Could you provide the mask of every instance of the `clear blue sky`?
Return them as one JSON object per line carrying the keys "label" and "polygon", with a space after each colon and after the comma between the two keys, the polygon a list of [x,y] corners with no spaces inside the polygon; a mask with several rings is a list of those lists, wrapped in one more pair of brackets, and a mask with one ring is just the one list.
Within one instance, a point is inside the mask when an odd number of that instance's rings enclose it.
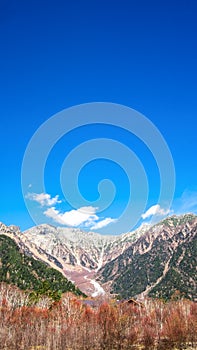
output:
{"label": "clear blue sky", "polygon": [[[196,136],[197,122],[197,4],[195,0],[179,1],[114,0],[76,1],[45,1],[41,0],[27,1],[10,1],[0,0],[0,34],[1,38],[0,73],[0,97],[1,135],[0,139],[1,165],[0,175],[1,185],[0,222],[19,225],[23,230],[34,225],[26,208],[21,188],[21,166],[25,150],[31,137],[43,122],[61,110],[78,104],[100,101],[125,105],[138,111],[151,120],[163,135],[172,153],[176,172],[176,188],[172,210],[176,213],[197,210],[197,184],[196,180],[197,168],[196,160],[197,148]],[[54,210],[62,215],[73,208],[65,203],[59,181],[60,168],[65,156],[65,148],[74,147],[92,137],[108,137],[109,133],[114,134],[120,142],[125,142],[140,158],[149,179],[150,194],[145,210],[156,204],[159,185],[158,174],[153,161],[144,146],[136,139],[110,129],[89,127],[91,128],[74,132],[72,138],[59,141],[50,154],[46,167],[46,193],[54,199],[57,194],[62,203],[55,203]],[[103,178],[108,177],[115,183],[117,190],[114,206],[110,206],[109,210],[99,215],[99,221],[108,218],[117,219],[123,209],[128,198],[128,182],[122,169],[106,160],[99,160],[86,165],[79,180],[80,191],[90,200],[94,200],[96,184]],[[101,232],[113,233],[113,223]],[[34,188],[29,196],[36,205]],[[46,211],[52,207],[43,204],[41,209]],[[52,219],[45,215],[46,221],[56,224]],[[128,229],[122,226],[122,231]],[[93,210],[92,215],[97,215]]]}

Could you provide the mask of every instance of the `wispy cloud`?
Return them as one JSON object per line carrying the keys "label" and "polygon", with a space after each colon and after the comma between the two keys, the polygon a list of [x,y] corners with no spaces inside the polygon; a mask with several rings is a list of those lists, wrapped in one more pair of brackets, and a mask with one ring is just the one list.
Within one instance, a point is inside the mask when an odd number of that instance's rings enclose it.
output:
{"label": "wispy cloud", "polygon": [[42,206],[52,206],[58,203],[61,203],[61,200],[60,202],[59,197],[57,194],[56,196],[52,198],[50,194],[44,193],[36,194],[38,193],[28,193],[26,197],[27,198],[30,200],[34,201],[38,203]]}
{"label": "wispy cloud", "polygon": [[177,214],[181,214],[190,212],[197,213],[197,191],[186,190],[182,193],[181,197],[175,200],[173,205],[174,209],[174,210]]}
{"label": "wispy cloud", "polygon": [[98,222],[91,227],[91,229],[95,230],[100,229],[108,225],[117,221],[117,219],[113,219],[109,217],[110,218],[105,218],[105,219]]}
{"label": "wispy cloud", "polygon": [[141,215],[142,219],[144,220],[150,217],[155,216],[164,216],[168,214],[169,214],[169,209],[166,210],[162,208],[160,208],[162,207],[158,204],[151,206],[145,213]]}

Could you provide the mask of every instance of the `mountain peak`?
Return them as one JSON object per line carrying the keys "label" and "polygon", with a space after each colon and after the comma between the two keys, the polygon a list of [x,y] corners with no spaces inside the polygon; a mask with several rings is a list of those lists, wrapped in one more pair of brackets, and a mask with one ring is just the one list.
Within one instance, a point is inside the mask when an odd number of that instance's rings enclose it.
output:
{"label": "mountain peak", "polygon": [[186,214],[177,215],[175,214],[164,219],[156,225],[159,225],[164,224],[164,225],[177,227],[178,226],[186,223],[187,221],[188,223],[190,222],[196,219],[197,219],[197,215],[196,215],[192,213],[184,213]]}
{"label": "mountain peak", "polygon": [[136,296],[143,293],[155,296],[168,297],[176,286],[188,297],[195,299],[196,277],[196,259],[197,253],[196,249],[197,215],[190,213],[178,216],[173,215],[152,226],[146,223],[134,231],[117,236],[104,236],[94,232],[86,232],[78,228],[58,227],[46,224],[39,225],[21,233],[17,227],[0,224],[0,233],[5,234],[14,240],[24,253],[44,262],[60,271],[69,279],[75,282],[85,294],[95,295],[100,289],[97,278],[103,283],[105,290],[114,293],[118,293],[124,297]]}

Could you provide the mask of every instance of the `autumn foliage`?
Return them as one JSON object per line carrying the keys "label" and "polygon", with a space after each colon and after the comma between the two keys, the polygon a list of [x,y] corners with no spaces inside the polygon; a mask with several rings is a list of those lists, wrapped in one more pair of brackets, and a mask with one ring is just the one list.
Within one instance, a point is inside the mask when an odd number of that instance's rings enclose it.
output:
{"label": "autumn foliage", "polygon": [[143,307],[136,305],[111,301],[98,303],[96,307],[91,307],[86,305],[71,294],[65,294],[60,301],[55,302],[48,298],[44,297],[33,304],[27,293],[22,292],[14,287],[3,284],[0,287],[0,350],[97,350],[156,349],[160,350],[175,349],[194,349],[197,344],[197,304],[187,300],[176,300],[166,303],[159,300],[146,300]]}

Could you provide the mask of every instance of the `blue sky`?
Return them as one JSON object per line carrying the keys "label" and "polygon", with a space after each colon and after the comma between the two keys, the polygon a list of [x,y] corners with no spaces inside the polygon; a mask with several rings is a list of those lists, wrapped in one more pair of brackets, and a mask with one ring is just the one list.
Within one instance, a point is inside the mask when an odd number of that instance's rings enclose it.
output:
{"label": "blue sky", "polygon": [[[62,165],[69,152],[80,144],[94,138],[112,138],[128,147],[139,157],[147,175],[149,187],[149,196],[139,224],[155,215],[167,215],[167,209],[158,206],[158,195],[160,188],[159,173],[153,156],[141,140],[125,131],[114,126],[88,125],[74,130],[60,139],[53,147],[46,162],[45,173],[45,192],[39,192],[30,182],[25,199],[21,188],[21,169],[23,157],[29,141],[39,127],[51,117],[57,113],[72,106],[94,102],[109,102],[127,106],[143,114],[157,127],[165,139],[172,154],[176,173],[176,188],[170,213],[197,212],[196,154],[197,78],[197,24],[196,20],[197,10],[196,1],[97,1],[9,1],[1,0],[0,5],[1,52],[0,61],[0,95],[1,135],[0,139],[1,161],[1,189],[0,220],[6,224],[17,224],[23,230],[35,224],[26,207],[26,202],[41,214],[39,220],[55,224],[72,224],[76,227],[96,230],[103,226],[98,232],[107,233],[117,233],[127,231],[129,223],[115,229],[128,201],[130,180],[124,170],[118,164],[106,159],[93,160],[84,166],[79,177],[79,190],[90,204],[75,203],[74,208],[66,201],[59,177]],[[98,196],[97,184],[104,178],[110,179],[116,188],[116,193],[112,204],[102,211],[93,205]],[[141,198],[142,192],[136,200],[136,207]],[[36,173],[36,167],[31,171]],[[80,207],[86,207],[80,212]],[[107,186],[104,194],[108,193]],[[151,208],[150,213],[144,215]]]}

